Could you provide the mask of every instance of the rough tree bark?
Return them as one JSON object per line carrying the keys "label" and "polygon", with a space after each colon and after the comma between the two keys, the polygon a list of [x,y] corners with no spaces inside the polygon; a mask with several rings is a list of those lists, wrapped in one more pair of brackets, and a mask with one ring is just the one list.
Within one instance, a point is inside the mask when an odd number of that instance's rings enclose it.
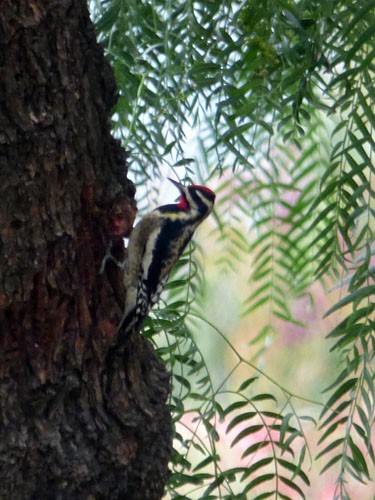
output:
{"label": "rough tree bark", "polygon": [[119,269],[109,265],[107,274],[98,273],[109,240],[114,240],[121,258],[123,236],[129,232],[135,216],[134,188],[127,179],[126,156],[118,142],[110,136],[108,117],[117,97],[113,74],[96,39],[84,0],[2,0],[0,8],[0,451],[0,499],[161,499],[168,474],[168,461],[171,450],[171,420],[166,404],[169,388],[169,376],[145,339],[135,332],[110,366],[106,365],[108,349],[113,345],[123,300]]}

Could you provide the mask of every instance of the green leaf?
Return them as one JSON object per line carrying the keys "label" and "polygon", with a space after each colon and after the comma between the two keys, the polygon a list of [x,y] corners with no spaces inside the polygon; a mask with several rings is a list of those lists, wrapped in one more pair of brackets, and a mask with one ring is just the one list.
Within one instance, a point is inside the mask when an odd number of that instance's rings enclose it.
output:
{"label": "green leaf", "polygon": [[329,399],[326,404],[320,415],[320,419],[322,419],[323,415],[331,408],[332,408],[337,401],[351,390],[356,384],[358,379],[356,378],[351,378],[342,384],[334,393]]}
{"label": "green leaf", "polygon": [[297,492],[304,500],[305,496],[301,488],[295,483],[291,480],[283,476],[279,476],[279,479],[290,488]]}
{"label": "green leaf", "polygon": [[334,312],[349,304],[354,303],[353,305],[356,306],[362,300],[369,297],[373,296],[375,292],[375,285],[371,285],[355,291],[349,294],[339,301],[332,307],[328,310],[324,317],[328,316]]}
{"label": "green leaf", "polygon": [[248,413],[241,414],[232,419],[228,425],[226,431],[226,433],[230,432],[235,426],[243,422],[251,419],[258,414],[255,412],[246,412]]}
{"label": "green leaf", "polygon": [[249,400],[253,402],[266,401],[272,401],[276,403],[277,403],[277,399],[271,394],[261,394],[254,396]]}
{"label": "green leaf", "polygon": [[331,451],[337,447],[338,446],[342,445],[345,440],[344,438],[340,438],[340,439],[335,440],[331,443],[319,453],[318,454],[316,457],[317,459],[321,457],[325,454]]}
{"label": "green leaf", "polygon": [[246,473],[246,477],[248,476],[252,476],[253,478],[253,474],[257,472],[260,469],[268,465],[273,462],[273,458],[271,457],[267,457],[269,458],[266,458],[259,460],[247,468]]}
{"label": "green leaf", "polygon": [[233,412],[234,411],[238,410],[248,405],[248,402],[246,401],[238,401],[233,403],[226,408],[224,412],[225,416],[226,416]]}
{"label": "green leaf", "polygon": [[241,457],[242,459],[247,457],[248,456],[255,454],[261,449],[271,444],[269,440],[263,440],[261,441],[256,442],[258,443],[253,444],[246,448]]}
{"label": "green leaf", "polygon": [[244,391],[251,385],[256,381],[258,380],[258,377],[252,377],[248,379],[247,379],[243,382],[241,384],[238,390],[239,393]]}
{"label": "green leaf", "polygon": [[306,474],[301,470],[299,466],[280,458],[277,460],[280,465],[290,471],[295,475],[296,475],[302,479],[307,486],[311,486],[308,478]]}
{"label": "green leaf", "polygon": [[247,438],[248,436],[258,432],[263,429],[263,425],[261,424],[256,424],[258,425],[253,425],[248,427],[240,432],[232,441],[231,443],[231,447],[235,446],[237,443],[243,439]]}
{"label": "green leaf", "polygon": [[348,443],[352,454],[353,460],[353,464],[355,468],[356,472],[357,470],[359,474],[364,474],[369,481],[370,477],[366,461],[361,451],[351,438],[349,438]]}
{"label": "green leaf", "polygon": [[252,481],[245,487],[244,492],[246,494],[250,491],[257,486],[273,479],[274,479],[275,475],[276,474],[269,473],[268,474],[264,474],[258,477]]}
{"label": "green leaf", "polygon": [[328,461],[324,467],[322,468],[321,473],[322,474],[325,472],[340,460],[342,459],[342,455],[340,454],[338,455],[337,455]]}

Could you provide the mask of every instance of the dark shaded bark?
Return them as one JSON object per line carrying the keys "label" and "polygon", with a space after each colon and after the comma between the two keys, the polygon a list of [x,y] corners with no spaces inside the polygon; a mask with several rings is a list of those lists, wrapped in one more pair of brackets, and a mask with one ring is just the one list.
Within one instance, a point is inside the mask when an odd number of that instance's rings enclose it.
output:
{"label": "dark shaded bark", "polygon": [[161,498],[168,475],[167,465],[171,450],[171,420],[166,404],[169,387],[169,377],[162,363],[156,358],[148,341],[135,332],[128,340],[105,374],[107,353],[114,342],[120,317],[123,294],[120,271],[113,265],[108,265],[108,274],[98,274],[108,241],[113,240],[121,255],[122,237],[128,233],[135,219],[134,188],[127,179],[126,156],[119,143],[110,136],[108,116],[116,100],[116,88],[112,71],[104,59],[83,0],[2,0],[0,8],[0,429],[0,499],[90,498],[155,499]]}

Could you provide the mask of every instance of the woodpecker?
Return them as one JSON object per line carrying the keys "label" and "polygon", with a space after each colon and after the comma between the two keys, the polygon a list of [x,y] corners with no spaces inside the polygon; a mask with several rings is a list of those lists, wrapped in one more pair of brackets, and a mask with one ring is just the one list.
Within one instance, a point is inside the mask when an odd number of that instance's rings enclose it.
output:
{"label": "woodpecker", "polygon": [[179,203],[160,206],[143,217],[133,230],[130,235],[124,273],[124,284],[127,296],[125,302],[124,315],[119,330],[119,338],[123,338],[126,333],[135,328],[140,329],[151,308],[158,300],[164,288],[170,273],[190,240],[195,230],[212,211],[215,200],[215,193],[206,187],[197,185],[184,186],[176,181],[169,179],[177,188],[180,192]]}

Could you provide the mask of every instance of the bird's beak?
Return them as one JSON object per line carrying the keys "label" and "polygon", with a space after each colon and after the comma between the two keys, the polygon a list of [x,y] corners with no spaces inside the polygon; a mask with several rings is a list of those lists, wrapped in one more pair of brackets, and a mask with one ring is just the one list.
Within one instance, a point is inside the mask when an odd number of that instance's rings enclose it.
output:
{"label": "bird's beak", "polygon": [[175,185],[180,192],[181,194],[185,192],[185,187],[180,183],[170,178],[167,179],[171,182],[171,183]]}

